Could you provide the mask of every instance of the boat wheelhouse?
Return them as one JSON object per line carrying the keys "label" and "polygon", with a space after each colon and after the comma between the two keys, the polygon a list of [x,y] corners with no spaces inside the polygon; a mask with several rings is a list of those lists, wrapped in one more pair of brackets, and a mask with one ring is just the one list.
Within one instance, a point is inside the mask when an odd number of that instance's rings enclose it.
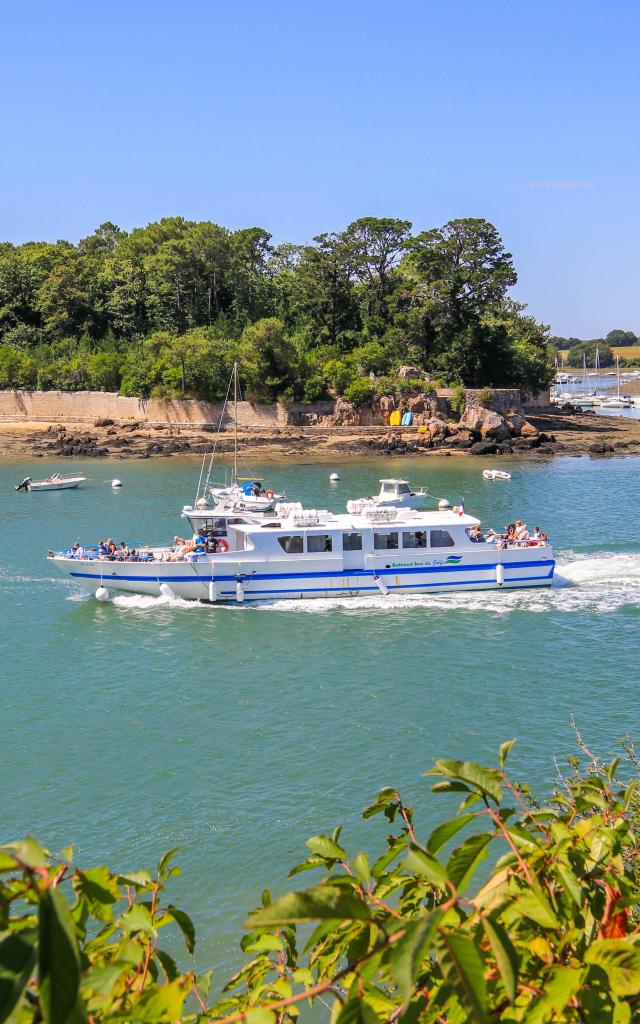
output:
{"label": "boat wheelhouse", "polygon": [[411,488],[408,479],[384,478],[379,481],[381,486],[378,495],[368,498],[356,499],[347,503],[347,511],[359,513],[368,508],[382,506],[388,506],[398,508],[416,509],[421,507],[429,496],[428,489],[422,488],[416,491]]}
{"label": "boat wheelhouse", "polygon": [[227,537],[220,545],[212,535],[202,549],[178,558],[168,548],[148,547],[139,549],[134,560],[110,560],[85,553],[78,559],[69,551],[48,554],[55,567],[104,599],[118,592],[171,596],[215,603],[236,603],[296,599],[362,596],[543,586],[551,586],[555,562],[549,542],[509,542],[480,534],[478,519],[452,510],[420,511],[387,507],[369,508],[358,514],[335,514],[293,506],[284,515],[255,522],[227,523]]}

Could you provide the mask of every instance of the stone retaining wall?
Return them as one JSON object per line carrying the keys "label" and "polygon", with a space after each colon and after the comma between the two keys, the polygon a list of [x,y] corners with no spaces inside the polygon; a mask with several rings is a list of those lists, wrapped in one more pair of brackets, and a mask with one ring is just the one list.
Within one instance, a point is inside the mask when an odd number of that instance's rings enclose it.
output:
{"label": "stone retaining wall", "polygon": [[[192,400],[148,400],[105,392],[81,391],[77,392],[0,390],[0,421],[17,422],[88,423],[107,418],[121,424],[136,422],[154,424],[201,425],[218,423],[222,414],[223,404]],[[238,402],[238,424],[242,427],[275,428],[290,425],[332,426],[341,424],[359,426],[383,426],[388,424],[390,412],[396,408],[414,411],[417,420],[434,415],[447,418],[451,415],[450,403],[454,393],[449,389],[438,389],[435,395],[395,398],[384,397],[377,399],[372,406],[357,410],[343,400],[311,403],[296,403],[289,405]],[[513,389],[495,389],[493,409],[500,413],[522,410],[520,391]],[[477,407],[478,389],[466,391],[468,407]],[[233,422],[232,407],[228,408],[223,420],[225,427]],[[549,401],[541,396],[540,408]]]}
{"label": "stone retaining wall", "polygon": [[[71,423],[84,423],[107,417],[118,423],[134,422],[195,425],[218,423],[223,409],[223,404],[192,400],[150,400],[121,396],[115,393],[82,391],[76,392],[0,391],[0,420]],[[287,408],[276,403],[260,405],[247,402],[238,402],[238,423],[242,426],[274,427],[284,425],[288,422]],[[228,410],[224,422],[233,422]]]}

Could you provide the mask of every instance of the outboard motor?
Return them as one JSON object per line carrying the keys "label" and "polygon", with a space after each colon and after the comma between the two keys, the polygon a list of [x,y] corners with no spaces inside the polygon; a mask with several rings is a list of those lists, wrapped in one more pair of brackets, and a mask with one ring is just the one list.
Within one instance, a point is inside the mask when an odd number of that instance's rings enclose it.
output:
{"label": "outboard motor", "polygon": [[20,484],[15,486],[15,490],[18,491],[24,490],[25,492],[29,490],[29,486],[32,479],[29,475],[28,477],[24,478]]}

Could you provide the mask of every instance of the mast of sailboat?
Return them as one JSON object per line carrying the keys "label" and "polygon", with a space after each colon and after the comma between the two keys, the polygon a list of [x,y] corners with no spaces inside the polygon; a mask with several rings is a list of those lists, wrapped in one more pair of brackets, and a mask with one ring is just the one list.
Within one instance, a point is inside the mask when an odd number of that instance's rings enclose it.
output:
{"label": "mast of sailboat", "polygon": [[236,360],[233,367],[234,371],[234,483],[237,483],[238,477],[238,418],[238,365]]}
{"label": "mast of sailboat", "polygon": [[599,346],[596,346],[595,359],[595,364],[594,387],[594,397],[597,393],[597,386],[598,378],[600,371]]}

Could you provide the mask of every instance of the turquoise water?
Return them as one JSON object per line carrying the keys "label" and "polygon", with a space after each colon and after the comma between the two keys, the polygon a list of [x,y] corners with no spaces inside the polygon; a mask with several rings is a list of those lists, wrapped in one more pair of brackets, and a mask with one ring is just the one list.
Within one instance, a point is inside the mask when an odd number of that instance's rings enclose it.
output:
{"label": "turquoise water", "polygon": [[[32,830],[54,849],[76,840],[81,862],[105,861],[115,866],[153,865],[164,850],[178,844],[184,875],[176,885],[175,899],[194,914],[199,932],[199,962],[222,964],[223,976],[237,959],[235,938],[246,910],[256,904],[263,885],[282,891],[286,869],[304,856],[304,838],[344,821],[352,848],[381,842],[385,827],[361,820],[359,812],[382,785],[394,784],[417,809],[422,834],[446,812],[421,776],[437,755],[493,759],[499,742],[517,735],[513,766],[542,787],[553,777],[553,759],[575,752],[569,721],[573,713],[590,744],[606,753],[624,733],[640,734],[637,695],[640,606],[640,459],[566,459],[543,462],[510,461],[511,483],[487,483],[478,459],[438,459],[345,462],[338,485],[327,482],[333,466],[286,462],[258,469],[308,506],[341,509],[347,498],[373,493],[381,475],[403,475],[479,515],[485,525],[501,526],[518,516],[549,531],[558,554],[560,586],[548,591],[432,595],[276,604],[259,608],[215,608],[128,595],[106,605],[83,599],[77,586],[53,574],[43,556],[48,548],[110,535],[128,542],[161,541],[182,530],[176,510],[192,498],[200,466],[195,461],[77,462],[92,480],[78,492],[16,495],[12,486],[28,473],[43,476],[61,465],[47,462],[4,462],[0,468],[0,567],[2,842]],[[104,481],[115,475],[125,484],[119,492]]]}

